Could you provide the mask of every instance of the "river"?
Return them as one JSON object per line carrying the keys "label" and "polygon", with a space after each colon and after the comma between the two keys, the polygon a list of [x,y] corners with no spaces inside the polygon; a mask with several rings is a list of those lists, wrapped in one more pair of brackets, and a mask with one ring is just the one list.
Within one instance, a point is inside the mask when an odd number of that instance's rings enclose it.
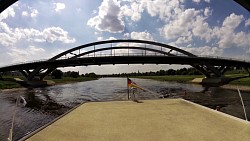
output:
{"label": "river", "polygon": [[[7,140],[15,107],[17,97],[21,96],[25,98],[27,103],[24,107],[21,103],[17,106],[14,126],[14,141],[24,136],[49,122],[81,103],[97,101],[116,101],[127,100],[127,82],[126,78],[102,78],[98,80],[77,83],[53,86],[44,88],[11,90],[5,91],[0,91],[0,140],[3,141]],[[222,112],[244,119],[244,115],[240,99],[237,91],[230,90],[219,88],[211,88],[202,94],[203,87],[196,84],[189,84],[173,82],[165,82],[143,79],[136,79],[132,78],[137,84],[150,91],[138,91],[138,100],[155,99],[159,99],[160,97],[171,98],[183,98],[195,102],[213,109],[218,108]],[[248,118],[250,119],[250,92],[241,92],[246,108]]]}

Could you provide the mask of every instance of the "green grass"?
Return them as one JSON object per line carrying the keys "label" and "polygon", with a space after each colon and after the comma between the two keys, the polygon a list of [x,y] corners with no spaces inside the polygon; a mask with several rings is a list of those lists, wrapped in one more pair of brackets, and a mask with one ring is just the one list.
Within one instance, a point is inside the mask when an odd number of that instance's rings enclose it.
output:
{"label": "green grass", "polygon": [[0,89],[6,89],[19,88],[21,87],[18,83],[6,81],[0,81]]}
{"label": "green grass", "polygon": [[234,84],[237,85],[235,84],[240,85],[250,86],[250,78],[244,78],[242,79],[233,81],[229,84]]}
{"label": "green grass", "polygon": [[[239,85],[241,85],[250,86],[250,77],[246,78],[244,78],[230,82],[230,84]],[[243,76],[247,76],[249,74],[230,74],[226,75],[226,76],[231,78]]]}

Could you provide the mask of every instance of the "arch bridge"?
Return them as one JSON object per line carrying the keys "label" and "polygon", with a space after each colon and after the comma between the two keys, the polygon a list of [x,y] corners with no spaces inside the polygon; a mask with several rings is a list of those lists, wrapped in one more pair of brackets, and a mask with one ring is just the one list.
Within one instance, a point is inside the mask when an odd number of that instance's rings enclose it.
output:
{"label": "arch bridge", "polygon": [[[139,40],[109,40],[103,41],[95,42],[83,45],[70,49],[55,56],[47,60],[27,63],[13,65],[0,68],[1,75],[8,71],[20,71],[24,75],[26,79],[23,83],[26,85],[30,85],[37,84],[34,82],[43,82],[44,77],[49,74],[54,70],[59,67],[82,66],[94,65],[117,64],[174,64],[189,65],[195,68],[207,77],[201,83],[208,83],[218,85],[223,85],[228,83],[234,80],[250,76],[250,62],[243,61],[237,60],[214,57],[198,56],[184,50],[168,45],[161,43],[151,41]],[[232,78],[225,77],[224,74],[231,67],[243,67],[249,75]]]}

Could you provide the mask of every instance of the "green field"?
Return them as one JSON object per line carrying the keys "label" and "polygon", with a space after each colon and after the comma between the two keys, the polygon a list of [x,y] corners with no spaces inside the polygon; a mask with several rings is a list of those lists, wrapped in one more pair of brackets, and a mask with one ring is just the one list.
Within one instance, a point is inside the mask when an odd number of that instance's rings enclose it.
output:
{"label": "green field", "polygon": [[[55,82],[55,84],[64,84],[68,83],[81,82],[95,80],[98,78],[84,77],[73,78],[71,77],[62,77],[62,79],[53,79],[50,77],[45,77],[45,80],[51,80]],[[14,82],[4,81],[0,81],[0,89],[7,89],[18,88],[23,87],[18,84]],[[6,76],[3,78],[14,78],[11,76]],[[24,77],[23,77],[19,77],[17,78],[24,79]]]}

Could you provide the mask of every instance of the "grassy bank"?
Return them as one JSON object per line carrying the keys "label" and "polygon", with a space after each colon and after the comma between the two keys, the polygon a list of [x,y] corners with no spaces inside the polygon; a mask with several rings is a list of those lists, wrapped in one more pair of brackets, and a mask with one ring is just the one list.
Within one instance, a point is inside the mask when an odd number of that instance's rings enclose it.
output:
{"label": "grassy bank", "polygon": [[[205,76],[199,75],[175,75],[171,76],[135,76],[135,78],[149,79],[161,81],[173,81],[185,83],[188,83],[195,78],[202,78]],[[244,79],[235,80],[237,81],[233,81],[229,84],[237,85],[250,86],[250,78],[242,78]],[[235,75],[226,75],[230,77],[235,77]]]}
{"label": "grassy bank", "polygon": [[18,88],[23,87],[17,83],[13,82],[5,81],[0,81],[0,89],[7,89]]}
{"label": "grassy bank", "polygon": [[[71,77],[62,77],[62,79],[53,79],[50,77],[45,77],[45,80],[51,80],[55,82],[55,84],[64,84],[68,83],[81,82],[95,80],[98,78],[84,77],[73,78]],[[18,83],[6,81],[0,81],[0,89],[7,89],[18,88],[23,87],[18,84]],[[14,78],[11,76],[6,76],[8,77],[3,77],[6,78]],[[19,77],[17,78],[24,79],[23,77]]]}
{"label": "grassy bank", "polygon": [[149,79],[161,81],[169,81],[184,82],[189,82],[195,78],[200,78],[205,76],[199,75],[174,75],[172,76],[136,76],[135,78]]}
{"label": "grassy bank", "polygon": [[239,85],[250,86],[250,78],[244,78],[239,80],[233,81],[229,84]]}

